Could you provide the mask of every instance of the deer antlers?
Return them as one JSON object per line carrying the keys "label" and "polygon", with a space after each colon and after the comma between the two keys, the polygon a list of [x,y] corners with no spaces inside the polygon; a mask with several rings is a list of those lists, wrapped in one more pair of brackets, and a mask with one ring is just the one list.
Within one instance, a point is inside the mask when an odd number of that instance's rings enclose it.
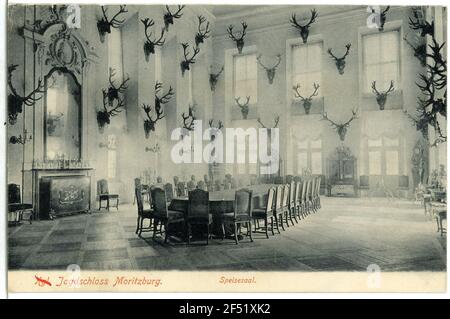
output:
{"label": "deer antlers", "polygon": [[[414,56],[419,59],[420,62],[423,67],[427,66],[426,65],[426,58],[427,54],[426,49],[426,45],[424,44],[420,44],[416,46],[413,45],[407,38],[407,33],[403,38],[406,43],[412,48],[414,52]],[[416,35],[415,37],[417,41],[418,36]]]}
{"label": "deer antlers", "polygon": [[210,75],[209,79],[211,90],[212,91],[214,91],[219,77],[223,71],[224,70],[224,66],[223,65],[218,73],[213,73],[212,68],[212,66],[210,66],[211,71],[209,75]]}
{"label": "deer antlers", "polygon": [[101,8],[103,16],[100,21],[99,19],[97,22],[97,26],[100,36],[101,42],[103,43],[105,38],[105,34],[111,32],[111,27],[116,28],[120,27],[121,25],[125,20],[119,20],[118,17],[120,14],[127,13],[126,5],[120,5],[119,10],[113,17],[109,20],[106,13],[108,9],[103,6],[101,6]]}
{"label": "deer antlers", "polygon": [[127,87],[126,83],[128,82],[130,78],[128,77],[124,80],[122,82],[119,87],[116,87],[116,86],[112,78],[116,75],[115,71],[112,67],[109,70],[109,83],[110,85],[108,89],[107,94],[109,102],[109,104],[111,107],[114,100],[115,99],[119,99],[119,93],[123,93]]}
{"label": "deer antlers", "polygon": [[352,121],[358,118],[357,114],[359,110],[355,109],[357,110],[352,110],[352,114],[351,118],[344,123],[339,124],[329,119],[326,112],[324,112],[322,116],[322,120],[326,120],[331,123],[330,124],[337,132],[342,142],[343,141],[345,140],[345,136],[347,132],[347,129],[350,125]]}
{"label": "deer antlers", "polygon": [[214,129],[221,130],[219,129],[223,128],[223,124],[222,121],[219,120],[218,122],[218,126],[216,127],[213,126],[214,122],[213,118],[212,120],[211,118],[208,123],[209,123],[209,127],[212,128],[216,128]]}
{"label": "deer antlers", "polygon": [[[280,118],[281,117],[277,114],[274,120],[274,126],[271,128],[276,128],[278,125]],[[257,119],[257,120],[260,125],[264,128],[267,128],[262,122],[260,118]]]}
{"label": "deer antlers", "polygon": [[169,7],[170,6],[166,5],[166,9],[167,11],[164,15],[164,22],[166,31],[170,30],[169,29],[169,25],[174,23],[174,19],[178,19],[182,17],[183,14],[181,12],[185,6],[186,5],[178,5],[178,10],[174,13],[171,12]]}
{"label": "deer antlers", "polygon": [[244,119],[247,119],[248,114],[249,110],[250,95],[246,97],[246,102],[243,104],[240,103],[240,97],[236,97],[235,99],[236,103],[240,108]]}
{"label": "deer antlers", "polygon": [[144,24],[145,30],[146,41],[144,45],[144,50],[146,61],[148,62],[150,54],[154,54],[155,52],[155,47],[158,46],[162,46],[165,42],[165,40],[163,39],[165,31],[164,28],[161,30],[161,34],[159,38],[160,39],[151,40],[152,32],[148,33],[148,29],[152,26],[154,25],[154,21],[149,19],[150,18],[146,18],[140,20]]}
{"label": "deer antlers", "polygon": [[427,21],[426,20],[420,21],[423,19],[420,19],[416,14],[415,17],[416,21],[414,21],[410,16],[409,20],[409,24],[411,29],[416,30],[420,30],[420,33],[421,37],[425,37],[427,34],[433,37],[434,35],[434,21],[431,22],[431,24]]}
{"label": "deer antlers", "polygon": [[184,111],[182,114],[183,122],[183,128],[184,128],[189,131],[193,131],[194,129],[194,122],[196,119],[195,114],[194,116],[196,104],[195,106],[195,103],[193,106],[189,105],[188,115],[185,115]]}
{"label": "deer antlers", "polygon": [[292,88],[295,90],[296,96],[296,97],[301,99],[303,101],[307,101],[313,99],[311,98],[318,95],[318,90],[320,87],[320,85],[316,83],[313,83],[314,90],[312,94],[308,97],[306,98],[301,95],[299,91],[300,87],[300,85],[298,84]]}
{"label": "deer antlers", "polygon": [[271,83],[272,85],[275,74],[277,68],[281,62],[281,54],[277,54],[277,61],[275,65],[271,67],[270,68],[264,65],[261,60],[262,56],[262,54],[260,54],[257,58],[257,60],[258,64],[262,66],[266,71],[269,82],[270,85]]}
{"label": "deer antlers", "polygon": [[373,92],[376,96],[376,100],[379,106],[380,110],[384,110],[385,102],[386,104],[387,97],[390,92],[394,91],[394,81],[391,81],[388,90],[387,90],[383,92],[379,92],[376,87],[376,81],[373,81],[372,84],[372,90]]}
{"label": "deer antlers", "polygon": [[152,110],[151,106],[147,104],[143,104],[142,108],[143,108],[144,112],[146,113],[147,119],[144,120],[144,125],[145,137],[148,138],[151,131],[155,131],[155,124],[160,120],[165,117],[162,110],[161,105],[155,105],[155,107],[156,119],[153,120],[150,114]]}
{"label": "deer antlers", "polygon": [[117,99],[118,102],[116,106],[109,110],[108,111],[107,104],[110,106],[112,105],[108,103],[107,102],[108,98],[108,94],[107,90],[103,89],[102,88],[103,98],[103,103],[104,111],[110,115],[111,116],[115,116],[120,113],[121,113],[122,109],[124,106],[124,99]]}
{"label": "deer antlers", "polygon": [[290,21],[293,26],[300,31],[300,34],[304,43],[307,43],[307,39],[309,35],[309,28],[315,21],[318,16],[317,12],[315,9],[311,10],[311,15],[310,19],[308,23],[304,25],[299,24],[296,19],[296,14],[292,14]]}
{"label": "deer antlers", "polygon": [[16,70],[18,65],[9,65],[8,68],[8,79],[7,77],[8,86],[11,92],[8,96],[8,120],[11,125],[13,125],[16,123],[18,114],[22,112],[23,105],[30,106],[34,105],[34,103],[42,98],[42,96],[36,98],[33,96],[37,93],[43,93],[42,88],[43,85],[41,79],[38,80],[37,87],[31,91],[28,95],[24,96],[20,96],[12,84],[12,73]]}
{"label": "deer antlers", "polygon": [[182,43],[181,45],[182,45],[184,53],[184,59],[181,63],[182,76],[185,72],[186,71],[190,70],[190,64],[194,64],[196,55],[200,52],[200,49],[196,46],[195,48],[194,46],[194,51],[191,57],[190,58],[188,57],[189,53],[188,49],[189,47],[190,46],[186,43]]}
{"label": "deer antlers", "polygon": [[[205,39],[209,38],[210,29],[209,31],[210,22],[206,20],[207,19],[200,15],[198,18],[199,23],[198,26],[198,32],[196,33],[195,40],[196,46],[199,46],[199,44],[204,42]],[[203,30],[202,28],[202,25],[205,21],[206,23],[207,21],[206,26]]]}
{"label": "deer antlers", "polygon": [[339,58],[335,56],[332,52],[332,50],[330,47],[328,50],[329,55],[335,60],[335,63],[340,75],[344,74],[345,63],[345,59],[349,53],[350,52],[351,44],[346,44],[346,50],[345,54],[341,57]]}
{"label": "deer antlers", "polygon": [[166,94],[165,94],[160,97],[158,95],[162,88],[162,83],[157,81],[156,80],[155,87],[155,109],[160,109],[161,107],[161,105],[168,103],[172,97],[175,93],[172,87],[170,85],[169,89]]}
{"label": "deer antlers", "polygon": [[244,46],[244,38],[246,34],[246,30],[248,26],[245,21],[241,23],[242,27],[242,31],[237,32],[236,34],[240,34],[240,37],[236,37],[236,36],[233,32],[234,25],[229,25],[228,29],[227,27],[227,32],[229,35],[229,36],[236,44],[239,54],[241,54]]}

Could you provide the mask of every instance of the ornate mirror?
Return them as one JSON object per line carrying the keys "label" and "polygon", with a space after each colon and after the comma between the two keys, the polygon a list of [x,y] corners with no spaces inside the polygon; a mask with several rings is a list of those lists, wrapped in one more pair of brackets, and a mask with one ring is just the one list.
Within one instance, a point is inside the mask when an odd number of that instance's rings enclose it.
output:
{"label": "ornate mirror", "polygon": [[45,79],[45,109],[44,124],[45,158],[49,160],[60,159],[79,160],[81,156],[81,87],[73,74],[69,71],[63,68],[55,68],[49,72]]}

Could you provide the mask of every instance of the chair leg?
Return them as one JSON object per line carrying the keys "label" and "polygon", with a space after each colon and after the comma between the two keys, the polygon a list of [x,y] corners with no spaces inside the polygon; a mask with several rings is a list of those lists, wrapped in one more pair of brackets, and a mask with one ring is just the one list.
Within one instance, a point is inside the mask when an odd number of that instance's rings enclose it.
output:
{"label": "chair leg", "polygon": [[237,223],[234,223],[234,229],[235,241],[237,245],[238,243],[238,227]]}
{"label": "chair leg", "polygon": [[289,222],[289,215],[288,217],[289,213],[287,209],[284,213],[285,215],[285,220],[287,227],[290,227]]}
{"label": "chair leg", "polygon": [[188,244],[190,244],[191,228],[191,226],[188,222],[187,225],[187,240]]}
{"label": "chair leg", "polygon": [[138,235],[140,238],[142,233],[143,227],[144,218],[141,218],[140,222],[139,233]]}
{"label": "chair leg", "polygon": [[169,231],[168,232],[169,228],[169,224],[167,221],[164,226],[165,232],[165,238],[164,243],[168,243]]}
{"label": "chair leg", "polygon": [[281,219],[280,221],[281,225],[283,231],[285,231],[283,219],[283,213],[279,214],[279,215]]}
{"label": "chair leg", "polygon": [[138,216],[137,221],[137,226],[135,234],[136,233],[137,234],[139,230],[139,228],[140,218],[142,217]]}
{"label": "chair leg", "polygon": [[269,238],[268,229],[268,219],[266,215],[265,220],[265,232],[267,240]]}
{"label": "chair leg", "polygon": [[159,221],[155,220],[153,226],[153,239],[157,238],[156,237],[158,222]]}
{"label": "chair leg", "polygon": [[251,222],[248,222],[248,227],[247,231],[249,235],[251,242],[253,242],[251,227]]}
{"label": "chair leg", "polygon": [[207,225],[207,242],[206,240],[207,245],[209,245],[209,241],[210,231],[209,222]]}
{"label": "chair leg", "polygon": [[275,235],[274,230],[274,218],[275,217],[271,216],[271,230],[273,237]]}
{"label": "chair leg", "polygon": [[289,212],[289,218],[292,224],[293,227],[295,225],[293,219],[292,209],[289,209],[288,214]]}
{"label": "chair leg", "polygon": [[222,229],[222,240],[226,239],[225,238],[225,229],[223,221],[221,225]]}

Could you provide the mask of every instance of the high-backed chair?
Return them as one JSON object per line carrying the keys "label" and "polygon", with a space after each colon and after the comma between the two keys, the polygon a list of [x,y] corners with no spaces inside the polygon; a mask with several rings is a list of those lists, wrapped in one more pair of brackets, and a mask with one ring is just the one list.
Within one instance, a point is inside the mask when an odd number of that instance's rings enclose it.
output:
{"label": "high-backed chair", "polygon": [[186,192],[186,186],[184,182],[180,181],[180,183],[179,181],[176,188],[177,194],[177,196],[180,197],[185,197],[187,195]]}
{"label": "high-backed chair", "polygon": [[197,189],[204,190],[202,191],[207,191],[207,189],[206,185],[204,181],[200,180],[201,181],[198,181],[197,185]]}
{"label": "high-backed chair", "polygon": [[209,244],[210,232],[210,226],[212,223],[212,216],[210,212],[209,201],[209,192],[201,189],[196,189],[188,193],[189,199],[187,218],[186,220],[188,244],[190,243],[191,231],[191,225],[205,225],[207,229],[207,236],[206,243]]}
{"label": "high-backed chair", "polygon": [[[137,222],[136,234],[140,237],[143,232],[150,232],[153,228],[153,224],[154,212],[151,208],[149,209],[144,209],[143,192],[141,181],[139,178],[135,178],[135,195],[137,206],[138,213]],[[143,224],[145,219],[149,219],[149,226],[144,228]]]}
{"label": "high-backed chair", "polygon": [[[111,194],[109,193],[108,182],[106,179],[100,179],[97,183],[97,195],[99,199],[99,206],[98,210],[102,209],[100,208],[105,208],[109,211],[110,207],[116,207],[117,211],[118,210],[119,200],[119,195],[117,194]],[[101,203],[105,201],[106,201],[106,206],[103,207]]]}
{"label": "high-backed chair", "polygon": [[317,209],[320,209],[321,207],[320,195],[321,177],[317,177],[316,184],[315,202],[315,205]]}
{"label": "high-backed chair", "polygon": [[158,222],[164,225],[165,238],[164,242],[167,243],[169,239],[169,233],[171,225],[177,223],[184,223],[185,221],[183,212],[173,211],[168,209],[166,193],[164,189],[158,188],[153,188],[152,193],[154,200],[154,222],[153,239],[157,238],[156,237],[157,229]]}
{"label": "high-backed chair", "polygon": [[304,179],[302,183],[302,187],[301,204],[301,213],[303,218],[307,216],[308,214],[308,209],[307,196],[308,190],[309,184],[310,186],[309,180]]}
{"label": "high-backed chair", "polygon": [[215,180],[214,189],[214,191],[219,191],[223,190],[223,188],[220,180]]}
{"label": "high-backed chair", "polygon": [[224,190],[228,190],[231,189],[231,182],[226,179],[223,181]]}
{"label": "high-backed chair", "polygon": [[279,232],[279,227],[277,226],[281,225],[282,229],[285,230],[284,226],[283,217],[284,213],[283,206],[283,192],[284,188],[283,185],[279,185],[276,187],[275,202],[275,207],[274,214],[278,232]]}
{"label": "high-backed chair", "polygon": [[232,189],[236,189],[237,187],[237,183],[235,178],[231,178],[231,187]]}
{"label": "high-backed chair", "polygon": [[289,217],[291,221],[292,224],[294,225],[293,221],[294,219],[297,224],[298,222],[296,214],[295,205],[296,183],[292,180],[289,186],[289,198],[288,203]]}
{"label": "high-backed chair", "polygon": [[247,228],[247,234],[253,243],[251,224],[252,220],[252,211],[253,207],[252,198],[252,191],[248,189],[242,189],[235,192],[234,212],[230,213],[226,213],[222,215],[222,223],[223,239],[225,235],[225,229],[224,225],[225,223],[234,225],[234,234],[236,245],[239,241],[238,236],[238,226],[245,224]]}
{"label": "high-backed chair", "polygon": [[282,211],[283,210],[285,216],[284,220],[286,221],[286,225],[289,227],[290,227],[289,222],[290,219],[293,226],[294,225],[293,220],[290,218],[289,213],[289,192],[290,192],[289,188],[289,184],[284,184],[283,187]]}
{"label": "high-backed chair", "polygon": [[295,215],[299,218],[300,221],[301,217],[301,203],[302,185],[303,185],[300,181],[296,181],[298,182],[295,182],[296,188],[295,186],[294,205],[294,211]]}
{"label": "high-backed chair", "polygon": [[315,187],[316,183],[316,179],[314,176],[311,180],[311,185],[310,189],[309,196],[308,195],[311,210],[315,213],[316,211],[316,207],[314,205]]}
{"label": "high-backed chair", "polygon": [[166,193],[166,197],[169,204],[171,202],[174,196],[174,194],[173,187],[171,183],[167,183],[164,185],[164,189]]}
{"label": "high-backed chair", "polygon": [[173,184],[176,190],[177,186],[177,185],[179,181],[179,177],[178,176],[174,176],[173,179],[174,184]]}
{"label": "high-backed chair", "polygon": [[21,192],[19,184],[8,184],[8,221],[12,222],[16,225],[20,223],[20,221],[24,219],[24,213],[27,213],[30,224],[32,223],[33,215],[33,208],[32,204],[22,203],[21,198]]}
{"label": "high-backed chair", "polygon": [[255,222],[260,220],[264,220],[264,227],[265,233],[267,238],[269,238],[268,229],[268,221],[270,218],[271,224],[271,231],[273,236],[274,234],[274,218],[275,220],[274,211],[274,204],[275,192],[275,188],[271,187],[268,191],[267,198],[265,204],[265,206],[258,208],[254,208],[252,212],[252,218]]}

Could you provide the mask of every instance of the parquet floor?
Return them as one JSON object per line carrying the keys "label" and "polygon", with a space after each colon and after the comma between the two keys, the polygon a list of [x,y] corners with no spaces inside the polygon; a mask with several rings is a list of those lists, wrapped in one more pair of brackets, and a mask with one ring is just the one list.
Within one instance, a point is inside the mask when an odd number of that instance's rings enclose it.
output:
{"label": "parquet floor", "polygon": [[155,243],[151,238],[151,233],[143,233],[145,239],[135,236],[136,206],[121,205],[118,212],[114,209],[109,212],[104,210],[90,214],[65,217],[50,221],[41,221],[8,228],[8,261],[10,269],[66,269],[69,264],[76,264],[87,270],[141,270],[231,270],[280,271],[365,271],[370,264],[377,264],[383,271],[442,271],[446,269],[446,241],[436,231],[436,224],[425,217],[420,205],[404,201],[390,201],[383,199],[349,199],[323,197],[321,203],[323,208],[280,234],[266,239],[264,234],[255,234],[253,243],[245,239],[237,246],[233,240],[212,239],[209,246],[205,246],[203,241],[193,242],[190,247],[183,243],[174,241],[166,245],[159,238]]}

